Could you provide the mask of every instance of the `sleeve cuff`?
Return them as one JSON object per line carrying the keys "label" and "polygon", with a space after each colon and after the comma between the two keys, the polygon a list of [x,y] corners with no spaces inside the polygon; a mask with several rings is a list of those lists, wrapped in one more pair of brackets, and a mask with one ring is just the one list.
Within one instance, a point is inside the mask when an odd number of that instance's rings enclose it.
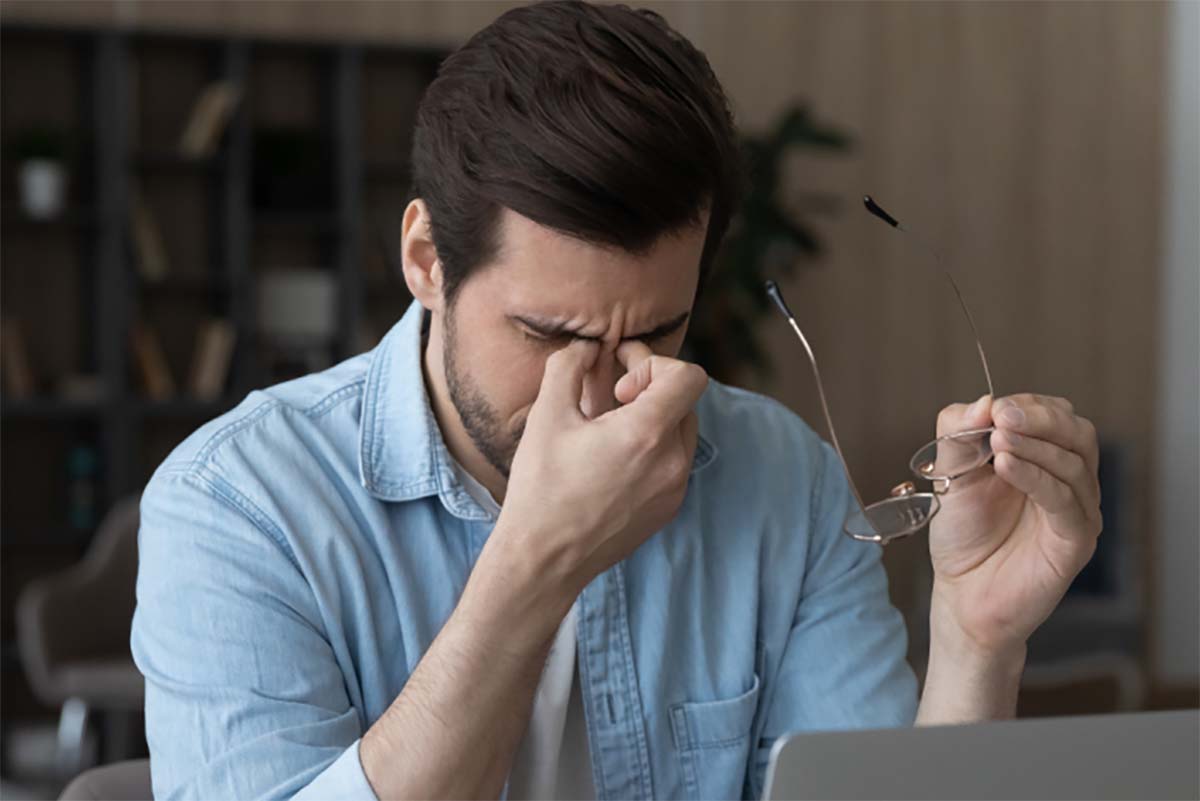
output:
{"label": "sleeve cuff", "polygon": [[361,737],[352,744],[327,768],[293,797],[293,801],[370,801],[379,801],[366,778],[361,764],[359,752]]}

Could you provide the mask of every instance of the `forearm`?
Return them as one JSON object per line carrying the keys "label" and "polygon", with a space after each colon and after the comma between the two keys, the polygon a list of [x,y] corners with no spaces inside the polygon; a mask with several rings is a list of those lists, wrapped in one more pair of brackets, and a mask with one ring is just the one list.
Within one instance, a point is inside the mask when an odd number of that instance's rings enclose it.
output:
{"label": "forearm", "polygon": [[519,742],[527,727],[533,698],[555,633],[574,597],[567,592],[557,592],[544,580],[534,588],[538,577],[533,565],[514,563],[500,548],[485,548],[455,610],[386,713],[363,735],[360,752],[364,772],[378,798],[496,798],[501,792]]}
{"label": "forearm", "polygon": [[983,650],[960,636],[953,625],[945,620],[936,607],[931,615],[931,638],[927,673],[916,720],[916,725],[942,725],[1014,718],[1016,714],[1017,698],[1027,650],[1023,644],[996,651]]}

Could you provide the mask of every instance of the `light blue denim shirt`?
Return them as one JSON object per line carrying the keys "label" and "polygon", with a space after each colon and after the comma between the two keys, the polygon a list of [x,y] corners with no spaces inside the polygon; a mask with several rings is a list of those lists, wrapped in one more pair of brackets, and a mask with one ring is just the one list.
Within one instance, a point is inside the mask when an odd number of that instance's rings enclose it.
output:
{"label": "light blue denim shirt", "polygon": [[[155,798],[238,799],[278,798],[375,799],[358,759],[359,739],[391,704],[451,613],[494,523],[458,482],[426,395],[421,366],[422,309],[415,304],[375,349],[325,371],[250,394],[237,408],[197,430],[159,467],[142,497],[137,607],[131,636],[133,656],[146,679],[146,724]],[[878,545],[855,542],[839,532],[850,495],[835,454],[799,418],[772,400],[712,382],[698,405],[700,437],[686,497],[674,521],[586,587],[579,600],[578,655],[594,784],[599,799],[758,797],[771,744],[787,731],[912,725],[916,709],[916,680],[905,660],[906,636],[901,616],[890,603]]]}

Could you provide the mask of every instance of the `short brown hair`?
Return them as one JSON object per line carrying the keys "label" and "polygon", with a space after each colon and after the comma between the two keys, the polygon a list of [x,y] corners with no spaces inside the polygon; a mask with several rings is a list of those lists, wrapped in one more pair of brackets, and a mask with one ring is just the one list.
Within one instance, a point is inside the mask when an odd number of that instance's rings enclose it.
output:
{"label": "short brown hair", "polygon": [[730,106],[705,56],[654,12],[617,5],[596,5],[570,0],[555,0],[509,10],[445,60],[418,109],[413,150],[414,191],[429,207],[434,241],[443,267],[445,296],[449,301],[472,271],[495,256],[500,209],[504,206],[542,225],[588,242],[642,254],[663,235],[700,222],[704,211],[710,212],[700,274],[706,275],[741,195],[743,173]]}

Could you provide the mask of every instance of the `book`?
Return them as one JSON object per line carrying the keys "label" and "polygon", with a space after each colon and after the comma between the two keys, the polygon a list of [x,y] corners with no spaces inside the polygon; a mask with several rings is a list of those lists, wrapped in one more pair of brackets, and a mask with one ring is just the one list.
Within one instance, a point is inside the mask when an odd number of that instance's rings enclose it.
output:
{"label": "book", "polygon": [[185,156],[195,158],[205,158],[214,154],[221,137],[231,118],[241,97],[241,90],[237,84],[226,81],[219,81],[208,85],[197,98],[181,137],[179,145],[180,152]]}
{"label": "book", "polygon": [[130,223],[131,235],[136,253],[135,261],[139,272],[145,280],[151,283],[161,282],[166,276],[169,270],[168,258],[161,231],[150,208],[139,191],[135,188],[131,194],[130,215]]}
{"label": "book", "polygon": [[201,400],[218,400],[224,391],[228,377],[234,348],[236,341],[236,330],[232,322],[222,319],[212,319],[202,324],[197,334],[189,381],[189,390],[192,395]]}
{"label": "book", "polygon": [[154,400],[165,400],[170,398],[176,393],[176,387],[158,337],[148,325],[143,323],[134,326],[131,332],[132,345],[136,364],[141,376],[143,387],[148,397]]}
{"label": "book", "polygon": [[2,369],[4,390],[10,398],[29,398],[35,393],[35,381],[30,366],[23,332],[17,319],[5,319],[0,322],[0,369]]}

